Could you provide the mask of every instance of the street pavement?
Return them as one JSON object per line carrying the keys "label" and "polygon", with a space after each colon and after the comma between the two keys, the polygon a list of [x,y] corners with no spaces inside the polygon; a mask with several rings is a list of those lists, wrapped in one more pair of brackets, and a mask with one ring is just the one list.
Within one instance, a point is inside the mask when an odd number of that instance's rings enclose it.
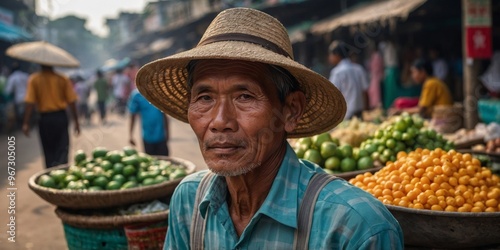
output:
{"label": "street pavement", "polygon": [[[19,131],[8,134],[2,134],[0,138],[0,165],[3,169],[0,175],[0,249],[24,249],[51,250],[67,249],[61,220],[54,214],[55,206],[38,197],[28,186],[28,179],[36,173],[44,169],[42,153],[37,130],[31,130],[31,136],[28,138]],[[74,151],[82,149],[89,154],[95,146],[103,146],[109,149],[119,149],[128,144],[129,127],[129,116],[121,117],[111,113],[107,125],[99,125],[97,114],[93,118],[93,123],[89,125],[82,125],[82,133],[78,137],[71,135],[70,161],[72,161]],[[170,118],[170,138],[169,147],[171,156],[182,158],[192,162],[197,166],[197,170],[206,169],[196,138],[189,125]],[[8,152],[8,143],[15,137],[15,181],[14,185],[10,185],[7,172]],[[9,216],[15,216],[15,242],[9,242],[9,223],[12,224]],[[140,123],[138,123],[134,132],[138,150],[143,151],[142,140],[140,134]],[[15,197],[15,208],[12,207],[13,203],[9,199]],[[16,188],[16,190],[8,190],[8,188]]]}

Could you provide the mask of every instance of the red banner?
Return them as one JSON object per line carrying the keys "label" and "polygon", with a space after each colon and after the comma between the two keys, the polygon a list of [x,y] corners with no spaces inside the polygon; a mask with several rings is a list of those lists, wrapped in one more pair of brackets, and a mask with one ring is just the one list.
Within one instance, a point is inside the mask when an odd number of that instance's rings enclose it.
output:
{"label": "red banner", "polygon": [[492,54],[492,42],[491,27],[466,27],[466,43],[467,57],[472,58],[480,58],[484,59],[491,58]]}

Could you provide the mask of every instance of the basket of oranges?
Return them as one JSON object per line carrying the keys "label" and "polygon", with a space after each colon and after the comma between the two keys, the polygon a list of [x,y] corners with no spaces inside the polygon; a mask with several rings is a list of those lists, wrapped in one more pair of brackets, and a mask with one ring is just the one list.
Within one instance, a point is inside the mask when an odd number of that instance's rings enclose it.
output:
{"label": "basket of oranges", "polygon": [[434,150],[418,149],[409,153],[399,152],[396,161],[387,163],[385,167],[374,174],[366,173],[351,179],[350,183],[367,191],[384,203],[399,222],[404,234],[405,245],[434,248],[443,248],[500,246],[500,238],[498,234],[500,227],[500,177],[494,174],[487,167],[481,166],[481,162],[470,154],[457,152],[454,150],[446,151],[439,149]]}

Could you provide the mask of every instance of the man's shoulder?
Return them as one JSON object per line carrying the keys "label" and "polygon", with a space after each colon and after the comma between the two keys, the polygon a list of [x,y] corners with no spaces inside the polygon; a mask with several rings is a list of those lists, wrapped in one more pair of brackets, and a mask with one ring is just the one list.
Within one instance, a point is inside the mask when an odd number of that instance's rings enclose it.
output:
{"label": "man's shoulder", "polygon": [[187,176],[179,183],[178,188],[183,188],[183,189],[187,188],[189,189],[193,188],[197,188],[202,179],[209,171],[210,170],[200,170],[202,171],[198,171]]}
{"label": "man's shoulder", "polygon": [[318,202],[322,202],[326,206],[330,206],[336,208],[342,207],[341,211],[346,214],[357,214],[364,220],[368,222],[372,220],[377,220],[377,216],[386,218],[390,213],[384,205],[372,195],[361,189],[352,185],[343,179],[339,179],[328,183],[321,192],[318,198]]}

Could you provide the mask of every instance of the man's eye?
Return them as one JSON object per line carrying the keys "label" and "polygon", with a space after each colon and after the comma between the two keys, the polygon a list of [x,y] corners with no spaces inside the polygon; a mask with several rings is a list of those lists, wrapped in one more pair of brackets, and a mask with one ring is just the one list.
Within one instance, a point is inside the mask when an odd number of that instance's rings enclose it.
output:
{"label": "man's eye", "polygon": [[199,96],[197,99],[197,100],[204,101],[210,101],[211,99],[211,97],[207,95],[201,95],[203,96]]}
{"label": "man's eye", "polygon": [[243,100],[247,100],[252,98],[252,96],[248,94],[242,94],[237,98]]}

